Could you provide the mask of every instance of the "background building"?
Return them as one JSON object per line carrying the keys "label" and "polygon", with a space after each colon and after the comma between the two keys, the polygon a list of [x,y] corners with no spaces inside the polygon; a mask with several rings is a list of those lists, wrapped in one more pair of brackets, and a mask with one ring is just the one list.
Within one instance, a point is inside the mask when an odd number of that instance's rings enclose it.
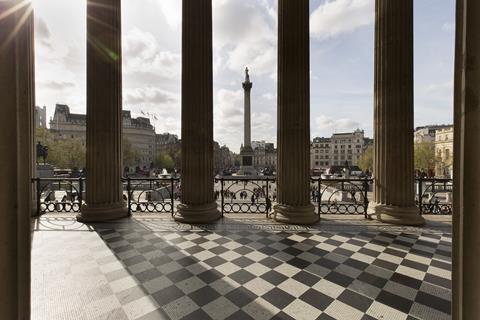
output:
{"label": "background building", "polygon": [[437,130],[435,136],[435,154],[437,159],[435,169],[435,175],[438,177],[452,178],[453,168],[453,141],[454,137],[453,126],[449,126],[442,129]]}
{"label": "background building", "polygon": [[269,168],[270,169],[276,169],[277,163],[277,151],[274,146],[274,143],[265,142],[264,139],[260,141],[252,141],[251,145],[254,152],[254,167],[257,169]]}
{"label": "background building", "polygon": [[35,109],[34,113],[35,128],[47,128],[47,123],[46,106],[40,107],[36,106]]}
{"label": "background building", "polygon": [[310,151],[311,159],[311,168],[328,168],[331,164],[331,138],[316,137],[311,144],[311,153]]}
{"label": "background building", "polygon": [[[130,111],[123,110],[123,137],[130,142],[132,149],[138,156],[137,162],[139,167],[149,167],[154,160],[156,152],[156,137],[154,127],[150,124],[150,120],[144,117],[132,118]],[[55,108],[54,116],[50,121],[50,130],[54,135],[55,139],[79,139],[84,145],[86,142],[86,115],[71,113],[68,105],[57,104]]]}
{"label": "background building", "polygon": [[428,125],[426,126],[416,127],[414,133],[414,143],[420,143],[431,142],[431,143],[435,142],[435,139],[436,131],[442,129],[452,127],[449,125]]}
{"label": "background building", "polygon": [[324,169],[333,166],[344,166],[347,161],[349,166],[354,166],[358,165],[358,161],[361,156],[370,143],[371,139],[364,137],[364,131],[359,129],[358,129],[350,133],[334,133],[331,138],[315,137],[311,143],[311,150],[310,154],[311,158],[311,169]]}

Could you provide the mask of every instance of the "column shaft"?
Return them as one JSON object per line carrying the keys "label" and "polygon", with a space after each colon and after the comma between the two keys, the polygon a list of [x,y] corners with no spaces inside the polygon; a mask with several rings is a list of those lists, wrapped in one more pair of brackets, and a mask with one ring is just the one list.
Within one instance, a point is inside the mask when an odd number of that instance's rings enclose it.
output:
{"label": "column shaft", "polygon": [[122,151],[121,147],[122,133],[122,75],[121,42],[121,0],[88,0],[87,9],[87,139],[86,166],[87,174],[86,197],[86,206],[82,207],[82,211],[78,218],[82,221],[100,221],[120,218],[128,215],[122,196]]}
{"label": "column shaft", "polygon": [[182,98],[182,127],[181,131],[182,147],[182,179],[181,183],[182,193],[182,202],[178,207],[178,212],[174,219],[179,221],[192,223],[212,221],[220,217],[214,197],[213,150],[213,71],[212,30],[212,0],[182,0],[182,86],[181,90]]}
{"label": "column shaft", "polygon": [[4,115],[0,131],[0,277],[0,313],[2,318],[9,319],[30,319],[30,269],[31,229],[30,218],[32,211],[32,187],[31,180],[33,173],[33,113],[35,101],[34,74],[34,65],[33,16],[31,2],[10,1],[0,2],[0,94],[1,108]]}
{"label": "column shaft", "polygon": [[247,148],[251,147],[251,98],[250,100],[251,93],[251,89],[245,88],[245,85],[244,88],[244,123],[245,121],[244,130],[244,147]]}
{"label": "column shaft", "polygon": [[402,224],[422,224],[423,220],[415,207],[414,186],[413,131],[413,0],[394,1],[384,0],[376,0],[375,51],[375,78],[374,137],[375,148],[374,165],[376,214],[381,221]]}
{"label": "column shaft", "polygon": [[478,319],[480,312],[479,298],[480,294],[480,243],[480,172],[478,168],[480,137],[480,41],[478,34],[480,26],[480,2],[475,0],[457,0],[456,37],[454,115],[454,195],[453,230],[454,234],[453,245],[452,278],[453,282],[452,293],[452,318],[456,320],[463,320]]}
{"label": "column shaft", "polygon": [[309,53],[309,0],[279,0],[278,9],[278,126],[277,133],[278,153],[277,186],[278,205],[275,206],[275,219],[281,222],[305,224],[310,224],[318,221],[318,217],[314,212],[314,208],[310,201],[310,130]]}

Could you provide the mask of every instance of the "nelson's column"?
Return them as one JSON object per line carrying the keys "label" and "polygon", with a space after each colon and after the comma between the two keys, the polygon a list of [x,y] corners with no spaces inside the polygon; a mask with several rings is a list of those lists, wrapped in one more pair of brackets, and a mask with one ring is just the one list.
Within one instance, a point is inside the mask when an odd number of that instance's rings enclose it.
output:
{"label": "nelson's column", "polygon": [[245,80],[242,84],[244,91],[244,143],[240,150],[241,160],[240,175],[255,175],[256,172],[253,166],[253,158],[254,154],[253,150],[251,146],[251,110],[250,97],[251,89],[253,84],[250,81],[248,67],[245,70]]}

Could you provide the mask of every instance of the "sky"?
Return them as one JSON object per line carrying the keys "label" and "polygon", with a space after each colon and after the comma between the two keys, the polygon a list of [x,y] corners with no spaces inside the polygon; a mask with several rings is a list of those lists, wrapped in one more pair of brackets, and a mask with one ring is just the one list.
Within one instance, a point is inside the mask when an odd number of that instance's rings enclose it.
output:
{"label": "sky", "polygon": [[[310,98],[311,136],[329,136],[333,133],[364,129],[367,136],[373,136],[373,100],[374,0],[310,0],[310,7]],[[214,139],[237,153],[243,140],[243,90],[240,83],[244,80],[244,68],[249,66],[252,85],[252,140],[276,141],[277,0],[213,0],[214,92]],[[157,133],[169,132],[180,135],[181,11],[181,0],[122,0],[123,97],[123,109],[132,111],[132,116],[142,116],[142,112],[151,114]],[[38,106],[47,106],[47,118],[52,117],[56,103],[68,104],[74,113],[86,113],[86,0],[33,0],[36,20],[36,102]],[[415,126],[452,123],[453,115],[454,0],[414,0],[415,93]]]}

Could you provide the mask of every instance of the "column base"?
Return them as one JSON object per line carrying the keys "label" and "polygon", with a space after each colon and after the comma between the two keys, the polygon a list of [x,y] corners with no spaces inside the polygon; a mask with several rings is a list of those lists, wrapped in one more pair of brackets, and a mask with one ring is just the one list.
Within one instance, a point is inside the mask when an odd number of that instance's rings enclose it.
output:
{"label": "column base", "polygon": [[177,212],[174,216],[174,220],[179,222],[186,223],[207,223],[215,221],[221,218],[221,213],[218,209],[218,206],[216,202],[212,202],[212,203],[204,205],[197,205],[179,204],[177,207]]}
{"label": "column base", "polygon": [[101,222],[119,219],[126,218],[128,217],[128,210],[122,201],[122,204],[116,204],[106,207],[90,207],[87,205],[83,205],[80,213],[76,216],[77,221],[85,223],[92,222]]}
{"label": "column base", "polygon": [[374,207],[374,211],[377,216],[378,220],[385,223],[403,225],[423,225],[425,222],[424,218],[420,214],[418,208],[414,206],[412,207],[402,207],[389,205],[379,204],[372,204]]}
{"label": "column base", "polygon": [[315,212],[315,208],[313,205],[299,206],[293,206],[282,204],[278,204],[274,206],[274,211],[273,215],[275,221],[288,224],[293,224],[308,225],[317,223],[321,219]]}

